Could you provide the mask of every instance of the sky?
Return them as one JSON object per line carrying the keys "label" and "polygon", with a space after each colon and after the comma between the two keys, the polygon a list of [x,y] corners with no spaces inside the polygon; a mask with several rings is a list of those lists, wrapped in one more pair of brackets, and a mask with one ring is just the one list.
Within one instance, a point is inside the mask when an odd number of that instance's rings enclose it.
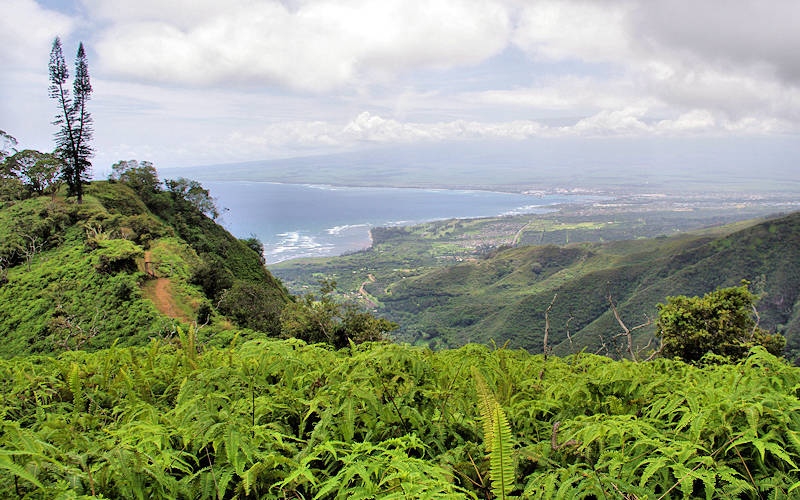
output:
{"label": "sky", "polygon": [[56,103],[47,97],[49,52],[55,36],[61,37],[70,67],[80,40],[86,46],[93,89],[90,108],[94,121],[94,174],[103,174],[119,159],[149,160],[166,168],[354,151],[384,146],[414,146],[505,139],[519,141],[565,138],[601,140],[667,138],[674,143],[710,137],[736,141],[755,137],[775,150],[800,131],[800,29],[800,1],[784,0],[394,0],[3,0],[0,10],[0,128],[17,138],[20,147],[52,150]]}

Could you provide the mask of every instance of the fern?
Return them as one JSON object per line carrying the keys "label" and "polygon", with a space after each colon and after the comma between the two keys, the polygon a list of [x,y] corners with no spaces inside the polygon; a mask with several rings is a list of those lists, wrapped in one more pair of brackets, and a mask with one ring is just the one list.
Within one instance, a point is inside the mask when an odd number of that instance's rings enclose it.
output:
{"label": "fern", "polygon": [[488,388],[484,378],[480,374],[473,366],[473,375],[478,396],[484,434],[484,445],[490,461],[490,475],[492,486],[492,491],[495,497],[503,499],[510,498],[510,494],[514,488],[515,480],[515,468],[512,458],[511,429],[504,411]]}
{"label": "fern", "polygon": [[499,405],[495,405],[493,417],[493,423],[494,433],[492,437],[492,442],[490,456],[491,467],[490,470],[490,475],[492,482],[492,491],[495,497],[503,499],[511,498],[510,494],[514,488],[515,480],[515,469],[511,455],[512,451],[510,426],[503,410]]}

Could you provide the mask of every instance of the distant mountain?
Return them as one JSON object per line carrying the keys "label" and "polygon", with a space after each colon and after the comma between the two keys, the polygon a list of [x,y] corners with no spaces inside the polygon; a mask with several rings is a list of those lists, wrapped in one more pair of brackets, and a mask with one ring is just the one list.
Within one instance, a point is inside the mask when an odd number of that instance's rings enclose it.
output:
{"label": "distant mountain", "polygon": [[[368,290],[385,305],[384,314],[402,325],[408,339],[450,346],[493,339],[499,346],[508,340],[511,346],[541,353],[545,323],[544,312],[557,293],[550,315],[550,338],[558,354],[585,347],[592,350],[621,330],[610,310],[608,296],[612,297],[623,320],[631,327],[646,322],[645,315],[655,317],[657,304],[674,295],[700,295],[719,287],[736,285],[743,279],[751,281],[753,290],[762,297],[758,307],[762,327],[784,334],[787,338],[787,353],[793,358],[800,356],[800,212],[780,218],[753,223],[744,229],[740,223],[734,231],[723,227],[696,233],[642,240],[519,247],[500,251],[486,259],[454,265]],[[641,344],[655,332],[651,326],[637,331]],[[567,327],[572,337],[572,345],[567,336]]]}
{"label": "distant mountain", "polygon": [[[325,184],[356,186],[384,186],[456,188],[477,188],[514,191],[530,189],[577,188],[613,191],[694,193],[719,192],[800,192],[800,182],[796,175],[796,159],[800,153],[800,146],[793,138],[762,140],[755,138],[682,140],[679,147],[668,138],[629,141],[621,138],[612,142],[552,138],[546,140],[464,141],[374,148],[360,151],[272,160],[161,170],[169,176],[181,175],[202,180],[233,180]],[[776,140],[781,148],[774,148]]]}

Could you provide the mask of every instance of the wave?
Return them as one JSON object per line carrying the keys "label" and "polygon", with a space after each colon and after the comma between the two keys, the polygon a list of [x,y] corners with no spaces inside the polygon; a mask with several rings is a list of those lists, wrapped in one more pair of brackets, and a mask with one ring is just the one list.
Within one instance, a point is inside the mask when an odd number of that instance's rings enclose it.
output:
{"label": "wave", "polygon": [[337,226],[332,227],[325,230],[329,235],[338,235],[344,231],[347,231],[352,229],[359,228],[370,227],[371,225],[367,223],[362,223],[358,224],[349,224]]}
{"label": "wave", "polygon": [[329,255],[335,248],[334,244],[320,242],[313,236],[302,233],[298,231],[289,231],[291,232],[279,233],[280,241],[266,248],[264,253],[268,263],[275,263],[280,261],[298,257],[316,256]]}
{"label": "wave", "polygon": [[503,216],[514,215],[519,215],[531,213],[539,211],[546,208],[546,205],[537,204],[535,205],[527,205],[515,208],[511,210],[499,214]]}

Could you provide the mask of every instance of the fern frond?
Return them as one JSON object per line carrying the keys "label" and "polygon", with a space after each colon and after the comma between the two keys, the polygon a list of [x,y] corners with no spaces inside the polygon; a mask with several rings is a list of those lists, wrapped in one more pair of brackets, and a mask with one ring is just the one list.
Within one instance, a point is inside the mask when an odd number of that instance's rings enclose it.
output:
{"label": "fern frond", "polygon": [[481,421],[483,429],[484,439],[484,444],[487,454],[491,452],[494,439],[493,439],[495,428],[493,423],[494,419],[494,410],[497,403],[493,395],[489,389],[485,380],[477,369],[474,366],[472,370],[475,383],[476,390],[478,397],[478,405],[481,416]]}
{"label": "fern frond", "polygon": [[492,443],[490,457],[490,475],[492,486],[492,490],[495,497],[502,499],[511,498],[510,495],[514,488],[515,482],[515,469],[511,454],[512,453],[511,430],[509,423],[503,410],[499,405],[495,404],[493,419],[494,434],[492,438]]}

